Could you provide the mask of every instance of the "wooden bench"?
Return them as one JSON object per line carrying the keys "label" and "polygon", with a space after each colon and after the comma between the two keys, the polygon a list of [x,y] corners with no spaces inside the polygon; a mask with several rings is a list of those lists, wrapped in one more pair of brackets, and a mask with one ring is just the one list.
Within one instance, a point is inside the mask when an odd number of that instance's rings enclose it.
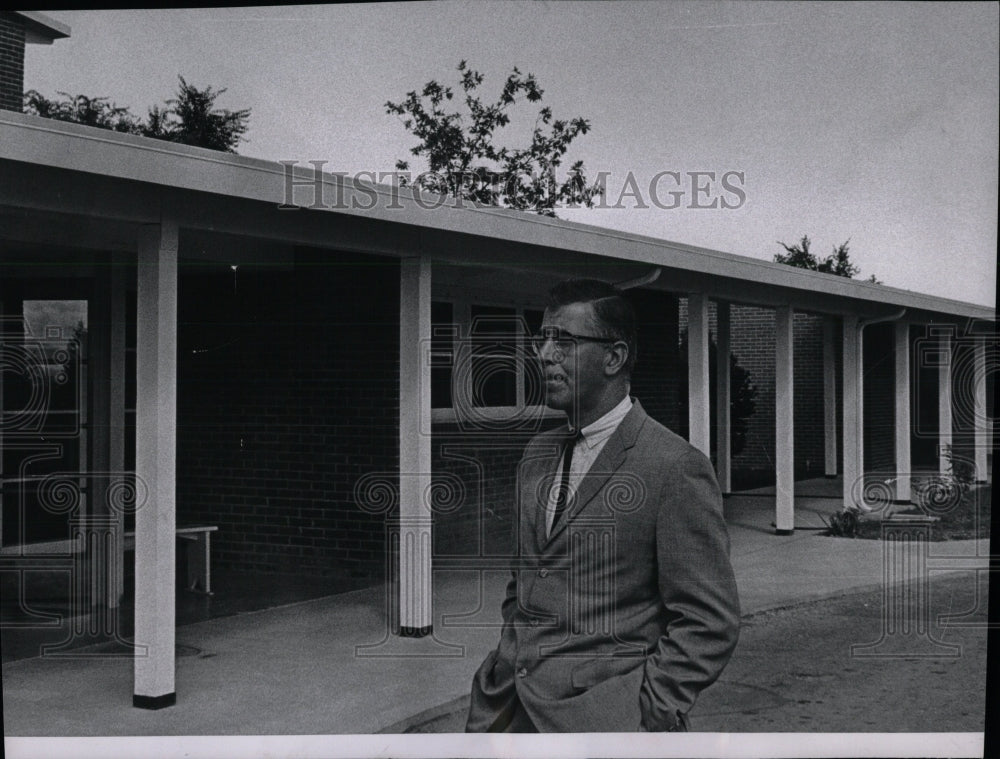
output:
{"label": "wooden bench", "polygon": [[[218,530],[218,526],[186,526],[176,528],[177,538],[186,541],[187,570],[186,589],[212,596],[211,583],[210,558],[210,534]],[[124,551],[135,550],[135,532],[125,532],[124,537]]]}

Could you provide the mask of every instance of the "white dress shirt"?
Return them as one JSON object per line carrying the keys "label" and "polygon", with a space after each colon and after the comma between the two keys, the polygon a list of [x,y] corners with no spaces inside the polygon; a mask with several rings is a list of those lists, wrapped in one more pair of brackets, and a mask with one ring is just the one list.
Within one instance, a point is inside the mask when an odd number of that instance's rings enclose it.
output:
{"label": "white dress shirt", "polygon": [[[599,455],[605,444],[631,409],[633,404],[630,397],[627,393],[622,401],[604,415],[585,427],[581,428],[581,437],[577,442],[573,451],[569,477],[569,493],[574,493],[583,478]],[[546,535],[551,533],[556,503],[562,472],[562,458],[553,480],[553,485],[550,489],[548,502],[546,508]]]}

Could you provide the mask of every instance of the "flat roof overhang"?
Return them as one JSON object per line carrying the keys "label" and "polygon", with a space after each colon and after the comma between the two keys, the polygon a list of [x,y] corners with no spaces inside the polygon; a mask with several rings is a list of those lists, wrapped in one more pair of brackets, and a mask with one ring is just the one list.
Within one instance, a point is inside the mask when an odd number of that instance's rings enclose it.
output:
{"label": "flat roof overhang", "polygon": [[[554,277],[584,273],[620,282],[660,269],[662,274],[647,288],[678,292],[703,292],[714,298],[764,306],[790,305],[800,311],[885,318],[906,309],[906,319],[914,322],[995,321],[995,310],[978,305],[792,267],[752,258],[508,209],[485,208],[386,185],[368,184],[330,173],[315,176],[310,165],[299,165],[290,173],[281,163],[218,152],[11,112],[0,112],[0,229],[6,239],[81,246],[103,228],[104,244],[133,250],[134,227],[172,217],[186,234],[236,236],[255,241],[256,260],[268,258],[266,240],[282,250],[297,245],[397,256],[428,255],[437,263],[463,267],[545,273]],[[303,208],[286,208],[289,176],[294,177],[293,202]]]}
{"label": "flat roof overhang", "polygon": [[20,11],[12,11],[23,19],[25,26],[25,42],[29,44],[51,44],[54,40],[70,37],[71,31],[69,26],[50,17],[43,13],[36,11]]}

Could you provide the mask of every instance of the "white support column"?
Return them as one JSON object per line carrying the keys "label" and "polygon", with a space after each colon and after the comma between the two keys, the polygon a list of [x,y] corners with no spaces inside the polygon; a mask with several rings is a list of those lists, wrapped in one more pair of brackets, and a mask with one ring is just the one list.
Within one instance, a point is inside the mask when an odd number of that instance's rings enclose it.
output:
{"label": "white support column", "polygon": [[790,307],[782,306],[775,310],[776,347],[775,354],[775,440],[776,502],[775,524],[777,534],[791,534],[794,529],[794,399],[793,344],[794,313]]}
{"label": "white support column", "polygon": [[864,507],[864,503],[857,503],[856,494],[863,493],[863,488],[858,485],[863,473],[862,401],[863,385],[863,361],[861,335],[857,316],[846,314],[843,319],[843,494],[845,507]]}
{"label": "white support column", "polygon": [[717,382],[716,404],[717,424],[717,475],[722,493],[731,493],[731,406],[730,363],[730,340],[731,334],[730,303],[719,301],[717,305]]}
{"label": "white support column", "polygon": [[909,340],[909,323],[899,320],[895,325],[895,435],[896,489],[895,500],[899,503],[908,503],[911,499],[912,472],[911,453],[911,403],[910,396],[911,390]]}
{"label": "white support column", "polygon": [[951,373],[952,357],[951,333],[950,328],[944,328],[939,331],[938,411],[939,427],[939,470],[942,474],[948,471],[949,464],[944,452],[952,446],[952,378]]}
{"label": "white support column", "polygon": [[824,417],[825,463],[824,473],[827,478],[835,478],[838,472],[837,459],[837,432],[836,417],[837,413],[836,392],[835,323],[832,317],[825,317],[823,321],[823,385]]}
{"label": "white support column", "polygon": [[105,609],[114,606],[118,583],[113,574],[115,549],[114,516],[106,496],[111,487],[110,440],[110,333],[110,276],[96,278],[90,301],[87,346],[87,367],[93,378],[89,395],[90,440],[91,446],[89,458],[81,457],[81,470],[87,473],[87,511],[76,515],[80,518],[78,538],[82,541],[77,557],[80,579],[87,578],[80,588],[79,600],[90,605],[91,613],[90,630],[97,634],[112,634],[112,617]]}
{"label": "white support column", "polygon": [[175,497],[177,298],[178,229],[174,222],[141,227],[138,242],[137,329],[136,477],[139,491],[148,493],[146,502],[137,506],[135,521],[135,616],[134,705],[143,708],[160,708],[175,703],[175,553],[176,507]]}
{"label": "white support column", "polygon": [[709,376],[709,332],[708,299],[703,293],[693,293],[688,296],[688,386],[689,408],[689,442],[703,452],[706,456],[710,456],[710,399]]}
{"label": "white support column", "polygon": [[988,478],[988,469],[987,454],[992,444],[986,401],[987,382],[986,337],[978,337],[975,342],[974,371],[973,381],[974,407],[973,419],[974,429],[975,463],[975,478],[978,483],[985,483]]}
{"label": "white support column", "polygon": [[[109,471],[124,477],[125,425],[126,304],[125,272],[121,262],[116,260],[111,272],[110,313],[110,367],[109,450]],[[124,592],[124,510],[114,514],[118,539],[116,543],[117,548],[112,558],[117,586],[117,593],[111,598],[111,606],[118,607]]]}
{"label": "white support column", "polygon": [[431,633],[432,619],[431,511],[428,500],[431,482],[431,392],[430,369],[431,309],[431,261],[425,256],[402,259],[400,285],[400,422],[399,455],[400,466],[399,535],[399,616],[401,634],[419,636]]}

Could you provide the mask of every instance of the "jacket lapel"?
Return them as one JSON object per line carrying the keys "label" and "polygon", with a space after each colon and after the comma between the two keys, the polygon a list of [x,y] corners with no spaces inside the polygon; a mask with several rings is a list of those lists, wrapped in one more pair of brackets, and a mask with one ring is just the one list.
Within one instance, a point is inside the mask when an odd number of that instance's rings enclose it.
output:
{"label": "jacket lapel", "polygon": [[547,514],[549,490],[553,486],[561,458],[562,444],[569,433],[567,425],[552,433],[551,439],[544,444],[554,449],[551,455],[540,456],[535,463],[537,467],[535,476],[529,477],[529,492],[525,493],[526,502],[532,505],[530,509],[536,546],[539,552],[547,544]]}
{"label": "jacket lapel", "polygon": [[546,538],[544,516],[541,521],[539,545],[546,546],[564,531],[569,522],[587,506],[626,460],[628,451],[634,444],[647,416],[637,399],[633,399],[633,407],[608,439],[597,458],[582,479],[569,505],[550,535]]}

